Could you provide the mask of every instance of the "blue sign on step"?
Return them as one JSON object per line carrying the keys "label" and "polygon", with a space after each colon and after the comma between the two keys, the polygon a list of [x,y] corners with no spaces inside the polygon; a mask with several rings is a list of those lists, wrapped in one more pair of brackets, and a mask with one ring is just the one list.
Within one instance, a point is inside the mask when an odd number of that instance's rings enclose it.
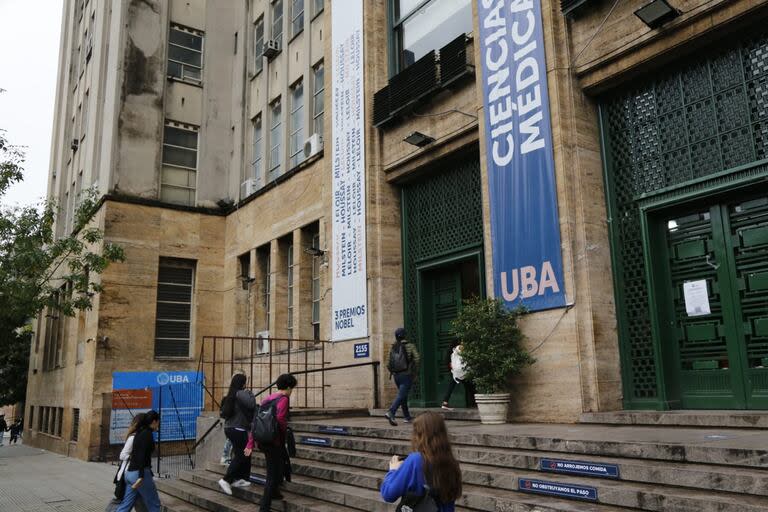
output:
{"label": "blue sign on step", "polygon": [[619,467],[615,464],[609,464],[579,461],[574,461],[544,458],[540,462],[540,470],[549,472],[584,475],[618,479],[619,477]]}
{"label": "blue sign on step", "polygon": [[369,343],[358,343],[354,344],[354,358],[366,358],[370,356]]}
{"label": "blue sign on step", "polygon": [[331,440],[327,438],[304,436],[301,439],[301,444],[311,445],[318,446],[331,446]]}
{"label": "blue sign on step", "polygon": [[349,434],[347,427],[343,426],[329,426],[325,425],[319,427],[319,432],[324,433],[332,434],[347,435]]}
{"label": "blue sign on step", "polygon": [[584,500],[596,502],[598,500],[597,489],[593,487],[538,480],[518,478],[518,487],[519,491],[523,492]]}

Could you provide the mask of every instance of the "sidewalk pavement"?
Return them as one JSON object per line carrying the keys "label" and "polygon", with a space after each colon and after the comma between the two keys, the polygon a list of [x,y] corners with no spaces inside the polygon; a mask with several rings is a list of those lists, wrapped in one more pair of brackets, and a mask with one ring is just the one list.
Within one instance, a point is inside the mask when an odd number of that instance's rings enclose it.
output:
{"label": "sidewalk pavement", "polygon": [[107,464],[86,462],[43,450],[22,445],[2,445],[0,449],[0,512],[104,512],[114,489],[112,481],[116,467]]}

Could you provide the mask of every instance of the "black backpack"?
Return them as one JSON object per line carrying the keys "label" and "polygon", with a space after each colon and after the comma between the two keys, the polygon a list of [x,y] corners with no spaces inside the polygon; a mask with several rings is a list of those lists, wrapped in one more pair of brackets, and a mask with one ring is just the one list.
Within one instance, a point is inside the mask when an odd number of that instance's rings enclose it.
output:
{"label": "black backpack", "polygon": [[407,371],[409,368],[409,362],[407,352],[404,344],[399,340],[393,345],[389,355],[388,369],[392,374]]}
{"label": "black backpack", "polygon": [[229,396],[225,396],[222,400],[220,407],[220,418],[225,419],[225,420],[231,418],[235,413],[235,405],[236,399],[233,397],[231,400]]}
{"label": "black backpack", "polygon": [[277,403],[283,397],[279,397],[257,407],[253,419],[251,427],[252,436],[254,440],[259,443],[269,444],[274,442],[278,436],[279,432],[279,425],[277,419]]}

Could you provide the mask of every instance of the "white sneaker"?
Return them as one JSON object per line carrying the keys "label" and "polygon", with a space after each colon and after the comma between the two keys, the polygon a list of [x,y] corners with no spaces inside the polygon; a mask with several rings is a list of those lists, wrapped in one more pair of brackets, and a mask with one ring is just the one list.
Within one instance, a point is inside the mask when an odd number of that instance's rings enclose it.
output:
{"label": "white sneaker", "polygon": [[223,492],[229,495],[232,495],[232,490],[230,484],[223,479],[219,479],[218,483]]}
{"label": "white sneaker", "polygon": [[243,479],[239,479],[231,484],[232,487],[238,487],[242,488],[250,486],[251,484],[250,482]]}

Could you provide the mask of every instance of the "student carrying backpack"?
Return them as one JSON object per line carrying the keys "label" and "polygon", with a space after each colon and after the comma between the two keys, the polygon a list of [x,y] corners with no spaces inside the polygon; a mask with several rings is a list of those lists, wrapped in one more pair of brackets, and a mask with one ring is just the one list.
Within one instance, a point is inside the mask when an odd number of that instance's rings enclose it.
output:
{"label": "student carrying backpack", "polygon": [[401,327],[394,332],[396,340],[389,353],[388,368],[398,388],[398,395],[385,415],[391,426],[396,426],[395,416],[398,408],[402,407],[404,421],[409,424],[412,420],[408,407],[408,395],[418,373],[420,358],[418,351],[414,345],[407,340],[407,334],[405,329]]}
{"label": "student carrying backpack", "polygon": [[296,378],[290,374],[283,374],[278,377],[276,384],[278,391],[265,398],[255,413],[245,453],[249,457],[254,445],[258,442],[258,448],[265,454],[267,473],[263,496],[260,502],[260,512],[269,512],[272,499],[283,499],[278,489],[284,478],[288,456],[286,452],[286,436],[288,428],[288,416],[290,405],[290,397],[297,384]]}
{"label": "student carrying backpack", "polygon": [[225,493],[232,495],[231,487],[246,487],[250,485],[250,473],[251,463],[250,456],[245,454],[246,445],[248,441],[248,433],[254,410],[256,406],[256,401],[251,391],[245,389],[247,380],[246,376],[242,374],[236,374],[232,378],[228,394],[222,402],[220,414],[225,417],[225,435],[231,442],[233,446],[234,456],[224,477],[217,482]]}

